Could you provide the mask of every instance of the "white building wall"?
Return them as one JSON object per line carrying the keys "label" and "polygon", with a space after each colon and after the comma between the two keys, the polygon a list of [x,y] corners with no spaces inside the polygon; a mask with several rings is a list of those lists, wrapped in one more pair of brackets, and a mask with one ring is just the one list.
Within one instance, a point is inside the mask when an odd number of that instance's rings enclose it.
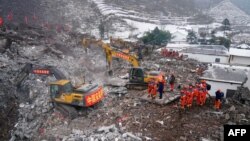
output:
{"label": "white building wall", "polygon": [[222,92],[224,92],[226,98],[226,95],[227,89],[233,90],[237,90],[237,87],[241,85],[239,84],[233,84],[221,82],[218,82],[206,80],[207,83],[211,85],[211,91],[210,89],[209,93],[211,96],[215,96],[215,92],[219,89],[221,89]]}
{"label": "white building wall", "polygon": [[250,65],[250,57],[246,57],[236,56],[231,56],[230,64],[235,64],[244,65],[248,66],[246,65]]}
{"label": "white building wall", "polygon": [[228,61],[229,57],[227,56],[219,56],[213,55],[197,54],[187,53],[183,53],[183,55],[188,55],[188,58],[194,59],[201,62],[208,63],[215,63],[216,58],[219,58],[220,60],[221,61],[217,63],[228,63]]}

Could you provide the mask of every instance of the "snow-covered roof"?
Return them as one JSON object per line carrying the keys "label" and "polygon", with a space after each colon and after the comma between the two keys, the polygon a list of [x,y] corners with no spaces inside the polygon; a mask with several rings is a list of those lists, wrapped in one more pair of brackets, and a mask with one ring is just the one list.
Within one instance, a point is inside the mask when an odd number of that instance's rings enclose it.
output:
{"label": "snow-covered roof", "polygon": [[173,33],[172,34],[174,38],[170,41],[176,42],[181,41],[186,41],[187,32],[180,32],[179,30],[177,31]]}
{"label": "snow-covered roof", "polygon": [[237,46],[237,48],[248,49],[250,49],[250,46],[246,44],[241,44]]}
{"label": "snow-covered roof", "polygon": [[234,48],[230,48],[229,51],[230,56],[231,55],[245,57],[250,57],[250,49],[244,49]]}
{"label": "snow-covered roof", "polygon": [[248,71],[249,73],[249,68],[246,67],[225,65],[218,64],[214,64],[208,68],[209,69],[205,71],[203,77],[208,78],[214,80],[219,80],[228,81],[239,82],[243,83],[247,76]]}
{"label": "snow-covered roof", "polygon": [[215,36],[218,37],[225,37],[225,35],[223,31],[219,31],[215,33]]}
{"label": "snow-covered roof", "polygon": [[225,46],[219,45],[196,45],[196,46],[188,48],[183,49],[181,52],[188,53],[200,54],[213,55],[225,56],[229,56],[229,52],[228,52],[227,48],[223,47]]}

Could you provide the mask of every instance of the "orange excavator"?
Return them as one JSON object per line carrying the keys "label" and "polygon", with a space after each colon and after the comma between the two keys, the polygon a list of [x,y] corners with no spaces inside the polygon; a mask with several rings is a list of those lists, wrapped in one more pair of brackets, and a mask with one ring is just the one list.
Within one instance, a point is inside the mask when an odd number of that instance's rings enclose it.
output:
{"label": "orange excavator", "polygon": [[81,107],[88,107],[92,106],[96,104],[102,100],[104,95],[103,87],[96,84],[89,84],[85,83],[82,85],[75,87],[72,85],[71,81],[66,78],[63,73],[56,68],[52,66],[44,66],[27,63],[15,79],[14,82],[17,87],[20,87],[23,81],[28,77],[30,73],[38,75],[53,76],[58,80],[50,83],[50,91],[49,89],[51,99],[52,101],[62,113],[72,118],[74,118],[77,116],[77,112],[74,107],[74,106]]}

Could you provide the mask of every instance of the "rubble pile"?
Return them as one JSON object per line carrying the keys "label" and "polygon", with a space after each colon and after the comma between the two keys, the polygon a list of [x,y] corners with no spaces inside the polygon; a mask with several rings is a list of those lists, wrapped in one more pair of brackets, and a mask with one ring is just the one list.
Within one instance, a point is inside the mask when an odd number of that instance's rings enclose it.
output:
{"label": "rubble pile", "polygon": [[[18,110],[19,112],[18,121],[15,126],[15,130],[12,134],[12,136],[11,140],[17,140],[32,139],[32,138],[38,131],[38,130],[43,123],[44,119],[48,118],[48,114],[50,111],[50,114],[53,107],[51,103],[50,102],[50,98],[48,90],[48,87],[45,86],[50,82],[47,81],[43,82],[39,79],[36,78],[38,77],[33,76],[33,79],[27,80],[23,86],[21,86],[28,89],[24,92],[27,92],[28,94],[25,101],[22,97],[22,103],[19,104],[19,108]],[[17,91],[21,98],[21,96],[25,96],[24,93]]]}
{"label": "rubble pile", "polygon": [[[10,128],[14,126],[12,134],[11,140],[32,140],[36,135],[45,120],[53,113],[54,109],[50,102],[50,98],[48,90],[48,83],[55,80],[55,77],[39,76],[30,73],[28,78],[24,80],[20,88],[16,89],[13,82],[15,78],[23,67],[27,62],[39,65],[48,65],[55,66],[65,74],[76,86],[86,81],[91,81],[102,85],[105,78],[105,72],[106,62],[102,59],[106,57],[101,54],[98,54],[93,57],[95,53],[86,55],[84,51],[76,41],[82,35],[73,36],[62,33],[53,36],[54,42],[46,41],[49,37],[39,33],[38,31],[35,37],[32,33],[36,32],[36,29],[24,28],[17,31],[12,29],[11,29],[3,33],[3,38],[11,38],[12,42],[11,46],[9,48],[5,48],[0,56],[0,60],[1,74],[0,79],[2,84],[0,88],[1,90],[1,95],[2,102],[0,103],[1,109],[1,124],[7,117],[10,121],[3,125],[4,130],[1,136],[9,138]],[[65,41],[66,43],[59,47],[57,41]],[[20,40],[19,37],[31,39],[26,42],[26,40]],[[28,34],[21,36],[24,31]],[[17,115],[17,110],[18,108],[19,115]],[[92,75],[94,71],[96,75]],[[41,38],[37,38],[38,35]],[[32,43],[28,42],[32,40]],[[3,47],[5,44],[1,44]],[[18,123],[15,123],[16,119]],[[53,48],[52,50],[48,48]]]}
{"label": "rubble pile", "polygon": [[117,141],[141,141],[143,140],[139,137],[129,132],[126,132],[122,131],[113,124],[113,125],[108,126],[104,126],[99,128],[95,130],[89,130],[85,131],[76,129],[72,129],[72,131],[68,136],[64,136],[57,138],[66,141],[77,141],[75,140],[87,141],[91,140],[98,141],[112,140]]}
{"label": "rubble pile", "polygon": [[242,103],[247,105],[250,106],[250,92],[248,88],[242,87],[238,87],[236,92],[233,96],[233,97]]}
{"label": "rubble pile", "polygon": [[18,105],[17,95],[15,89],[9,80],[12,78],[10,77],[14,75],[14,74],[11,70],[15,68],[16,68],[15,63],[14,61],[9,58],[6,54],[0,54],[0,84],[1,82],[0,89],[0,130],[1,128],[0,138],[3,140],[8,140],[10,137],[10,132],[14,125],[17,120],[16,117],[18,117],[18,113],[17,109]]}

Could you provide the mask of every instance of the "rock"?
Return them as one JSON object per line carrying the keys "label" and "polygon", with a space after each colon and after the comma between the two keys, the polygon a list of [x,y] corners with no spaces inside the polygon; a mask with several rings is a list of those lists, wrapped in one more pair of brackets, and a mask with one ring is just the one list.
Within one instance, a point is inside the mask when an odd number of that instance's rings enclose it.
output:
{"label": "rock", "polygon": [[116,128],[114,124],[113,125],[102,127],[96,130],[98,131],[95,132],[100,133],[107,133],[111,131],[112,131],[116,130],[113,128]]}
{"label": "rock", "polygon": [[230,115],[228,114],[229,113],[225,114],[225,119],[228,120],[230,119]]}
{"label": "rock", "polygon": [[236,109],[234,105],[232,105],[229,109],[230,112],[234,112]]}
{"label": "rock", "polygon": [[128,93],[128,91],[126,87],[114,87],[116,88],[112,88],[109,92],[111,94],[122,94],[123,95]]}
{"label": "rock", "polygon": [[161,121],[157,120],[156,122],[162,124],[160,125],[164,125],[164,121]]}
{"label": "rock", "polygon": [[25,106],[22,102],[19,106],[21,108],[23,108]]}
{"label": "rock", "polygon": [[27,119],[28,121],[32,121],[34,118],[33,112],[32,112],[28,114]]}
{"label": "rock", "polygon": [[83,131],[77,129],[73,129],[72,132],[72,134],[80,135],[83,134]]}
{"label": "rock", "polygon": [[201,141],[211,141],[211,140],[203,137],[202,136]]}
{"label": "rock", "polygon": [[145,140],[147,141],[151,141],[152,139],[152,138],[145,136]]}
{"label": "rock", "polygon": [[142,141],[142,139],[136,136],[131,133],[127,132],[129,133],[125,133],[121,136],[124,138],[128,138],[128,137],[132,138],[133,141]]}
{"label": "rock", "polygon": [[236,121],[241,121],[239,120],[245,119],[245,114],[237,114],[236,119]]}
{"label": "rock", "polygon": [[230,121],[226,124],[229,125],[236,125],[236,123],[231,121]]}
{"label": "rock", "polygon": [[182,141],[187,141],[187,138],[183,136],[181,136],[180,139]]}

